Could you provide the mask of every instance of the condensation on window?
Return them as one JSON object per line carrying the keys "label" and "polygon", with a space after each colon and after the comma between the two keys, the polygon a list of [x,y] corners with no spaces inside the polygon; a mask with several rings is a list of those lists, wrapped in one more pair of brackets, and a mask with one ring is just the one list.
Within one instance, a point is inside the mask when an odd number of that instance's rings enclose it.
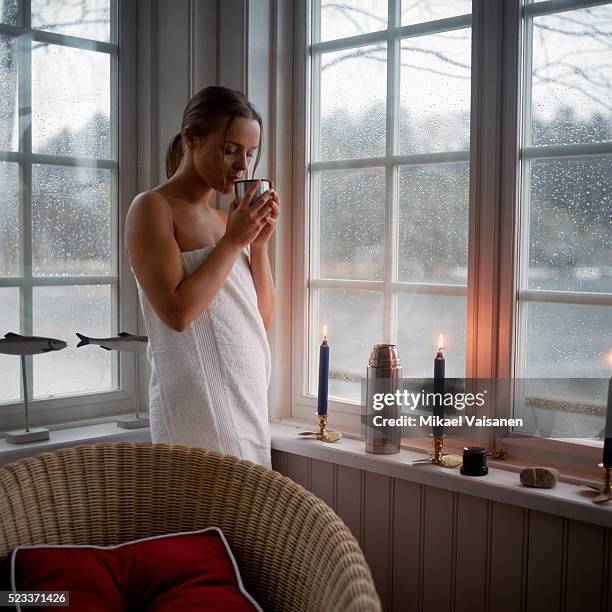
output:
{"label": "condensation on window", "polygon": [[112,273],[111,256],[111,170],[34,165],[32,175],[33,274],[40,276],[83,275],[106,275]]}
{"label": "condensation on window", "polygon": [[320,178],[320,277],[333,279],[382,280],[384,261],[385,191],[385,176],[384,169],[335,171],[322,172]]}
{"label": "condensation on window", "polygon": [[105,42],[110,42],[110,16],[111,0],[81,0],[77,2],[67,2],[63,0],[31,0],[32,27],[36,29]]}
{"label": "condensation on window", "polygon": [[19,276],[21,231],[19,197],[19,168],[17,163],[5,162],[0,162],[0,277]]}
{"label": "condensation on window", "polygon": [[111,155],[110,98],[110,58],[108,54],[41,43],[32,42],[32,148],[35,153],[81,157],[109,159]]}
{"label": "condensation on window", "polygon": [[107,337],[111,335],[111,315],[112,291],[109,285],[96,286],[82,285],[78,286],[36,287],[33,290],[33,329],[35,335],[63,339],[68,343],[68,347],[48,357],[45,361],[34,359],[34,397],[38,399],[59,395],[111,390],[111,374],[112,352],[103,350],[94,346],[76,349],[77,339],[75,331],[93,337]]}
{"label": "condensation on window", "polygon": [[320,117],[320,156],[322,160],[347,159],[380,156],[384,155],[386,143],[386,44],[376,45],[323,54],[321,58]]}

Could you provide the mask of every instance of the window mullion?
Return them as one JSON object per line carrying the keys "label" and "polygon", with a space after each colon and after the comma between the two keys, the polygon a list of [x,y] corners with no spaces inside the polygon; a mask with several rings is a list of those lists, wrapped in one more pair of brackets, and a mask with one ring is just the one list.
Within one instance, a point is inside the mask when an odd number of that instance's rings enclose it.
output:
{"label": "window mullion", "polygon": [[[21,274],[24,281],[20,291],[20,332],[24,335],[33,335],[32,250],[32,165],[30,160],[21,160],[20,165],[20,184],[21,228]],[[31,11],[29,2],[21,2],[22,22],[26,33],[18,38],[18,109],[19,151],[27,156],[31,155],[32,145],[31,121],[32,111],[31,44]],[[26,356],[26,375],[28,379],[30,400],[34,391],[33,370],[33,356]],[[23,380],[19,391],[21,397],[23,386]]]}
{"label": "window mullion", "polygon": [[[518,293],[528,288],[529,258],[530,205],[531,171],[531,161],[519,153],[521,185],[519,193],[519,200],[517,204],[519,213],[516,224],[518,235],[518,256],[516,266],[518,277]],[[532,108],[531,110],[532,90],[533,40],[533,18],[525,17],[521,25],[521,30],[523,35],[522,54],[519,86],[521,105],[520,120],[521,148],[531,145]],[[518,378],[524,378],[526,373],[526,359],[528,308],[528,303],[519,300],[515,322],[515,349],[513,375]]]}
{"label": "window mullion", "polygon": [[[383,328],[382,333],[383,343],[397,343],[397,296],[391,287],[392,283],[397,280],[397,258],[396,251],[398,230],[397,226],[398,216],[397,167],[387,162],[385,172],[385,200],[384,253],[383,278],[384,282],[383,305]],[[386,159],[388,160],[398,152],[398,136],[400,53],[400,40],[389,37],[387,41],[387,80],[386,103]],[[400,15],[400,0],[389,0],[388,11],[388,27],[393,28],[399,25]]]}

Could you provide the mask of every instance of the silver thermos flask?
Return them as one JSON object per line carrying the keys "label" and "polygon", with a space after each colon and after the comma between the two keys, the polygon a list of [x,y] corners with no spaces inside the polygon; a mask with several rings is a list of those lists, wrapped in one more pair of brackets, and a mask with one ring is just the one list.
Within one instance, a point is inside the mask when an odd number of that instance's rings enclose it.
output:
{"label": "silver thermos flask", "polygon": [[[384,419],[391,418],[397,418],[401,415],[396,401],[391,405],[384,404],[380,409],[375,409],[375,394],[382,394],[395,393],[399,388],[401,373],[401,364],[396,344],[375,344],[371,351],[367,370],[366,391],[366,452],[380,454],[392,454],[400,452],[401,430],[399,426],[382,425],[374,426],[374,416],[380,416]],[[378,399],[385,396],[378,395]]]}

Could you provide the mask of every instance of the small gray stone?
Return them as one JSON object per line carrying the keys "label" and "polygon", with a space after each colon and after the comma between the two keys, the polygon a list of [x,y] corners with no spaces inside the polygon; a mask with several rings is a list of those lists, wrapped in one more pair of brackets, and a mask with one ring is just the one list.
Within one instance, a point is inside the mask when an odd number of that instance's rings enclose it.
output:
{"label": "small gray stone", "polygon": [[559,479],[560,475],[559,471],[557,469],[549,467],[530,467],[528,468],[524,468],[520,473],[520,480],[522,484],[529,487],[542,488],[553,488]]}

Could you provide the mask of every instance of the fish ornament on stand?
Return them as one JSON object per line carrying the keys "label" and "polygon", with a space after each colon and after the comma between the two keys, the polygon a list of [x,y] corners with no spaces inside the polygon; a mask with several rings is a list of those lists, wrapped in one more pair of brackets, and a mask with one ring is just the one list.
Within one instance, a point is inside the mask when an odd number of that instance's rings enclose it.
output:
{"label": "fish ornament on stand", "polygon": [[49,430],[45,428],[29,428],[29,408],[26,363],[25,359],[26,355],[34,355],[58,351],[66,348],[67,343],[59,339],[34,336],[25,336],[9,332],[0,341],[0,354],[19,355],[21,359],[23,394],[24,399],[25,429],[6,432],[6,442],[16,444],[45,440],[49,439]]}
{"label": "fish ornament on stand", "polygon": [[117,426],[127,429],[135,429],[149,426],[149,418],[140,416],[139,407],[139,381],[138,354],[147,352],[148,341],[148,337],[133,335],[126,332],[121,332],[118,336],[107,338],[93,338],[77,333],[76,334],[80,341],[77,345],[77,348],[88,345],[96,345],[106,350],[115,350],[123,352],[131,352],[133,355],[133,367],[135,387],[135,418],[122,418],[117,420]]}

